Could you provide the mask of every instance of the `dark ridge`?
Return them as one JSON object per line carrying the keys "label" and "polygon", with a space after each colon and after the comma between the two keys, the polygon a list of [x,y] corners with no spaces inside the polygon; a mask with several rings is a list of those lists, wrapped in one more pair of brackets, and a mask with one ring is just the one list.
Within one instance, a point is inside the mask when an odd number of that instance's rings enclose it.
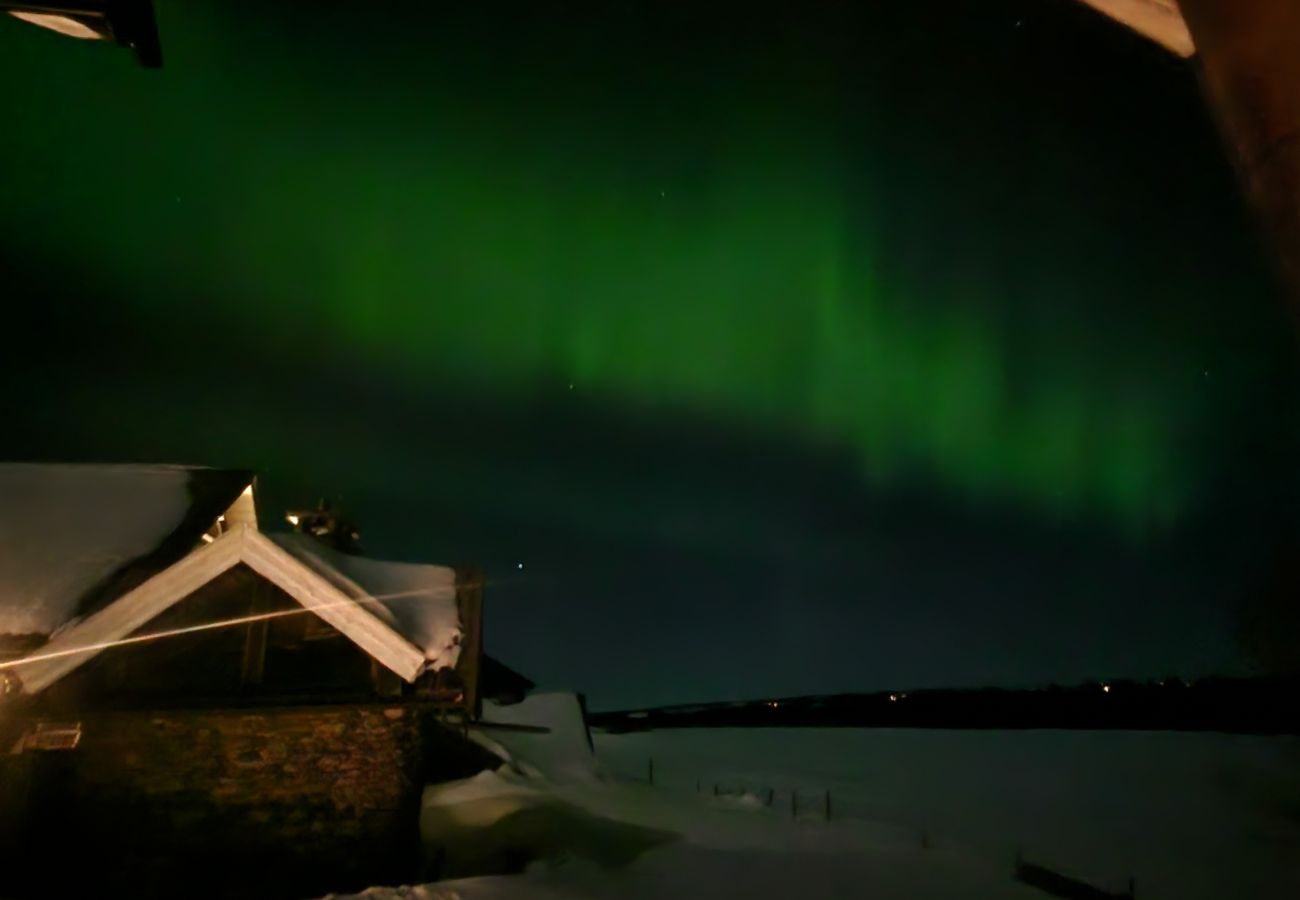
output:
{"label": "dark ridge", "polygon": [[1300,678],[1229,678],[1213,677],[1190,682],[1176,678],[1150,682],[1116,681],[1025,690],[990,688],[970,690],[930,690],[808,696],[593,713],[587,718],[590,725],[613,733],[683,727],[851,727],[973,729],[1037,729],[1192,731],[1277,735],[1300,735],[1300,708],[1294,701],[1300,693]]}

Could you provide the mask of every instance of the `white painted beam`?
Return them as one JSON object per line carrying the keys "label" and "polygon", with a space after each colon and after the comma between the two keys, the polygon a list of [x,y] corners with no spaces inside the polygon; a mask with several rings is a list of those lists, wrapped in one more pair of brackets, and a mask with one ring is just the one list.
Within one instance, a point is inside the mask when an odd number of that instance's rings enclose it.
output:
{"label": "white painted beam", "polygon": [[25,693],[35,695],[109,647],[131,636],[150,621],[241,562],[354,642],[358,647],[408,682],[414,681],[425,668],[425,653],[369,610],[365,598],[357,599],[349,596],[245,522],[234,527],[212,543],[204,545],[91,616],[64,631],[26,659],[7,664],[19,676]]}
{"label": "white painted beam", "polygon": [[25,693],[37,693],[71,672],[103,650],[109,644],[133,633],[176,603],[240,562],[243,534],[242,529],[228,533],[211,544],[199,548],[102,609],[57,635],[35,653],[32,662],[16,661],[12,667],[21,680]]}
{"label": "white painted beam", "polygon": [[1086,4],[1182,57],[1191,57],[1197,52],[1189,29],[1175,0],[1081,0]]}

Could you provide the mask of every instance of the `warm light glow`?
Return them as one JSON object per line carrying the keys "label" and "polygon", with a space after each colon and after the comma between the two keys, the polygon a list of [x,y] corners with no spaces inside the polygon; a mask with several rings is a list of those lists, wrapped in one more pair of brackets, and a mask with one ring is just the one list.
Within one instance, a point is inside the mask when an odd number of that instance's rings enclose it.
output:
{"label": "warm light glow", "polygon": [[253,487],[251,483],[245,487],[240,496],[252,496],[253,492]]}
{"label": "warm light glow", "polygon": [[1109,685],[1103,685],[1102,688],[1104,693],[1109,693],[1111,689]]}
{"label": "warm light glow", "polygon": [[94,40],[101,39],[101,35],[82,23],[68,17],[54,14],[20,11],[10,11],[10,16],[73,38]]}
{"label": "warm light glow", "polygon": [[292,514],[286,515],[286,519],[291,525],[298,526],[300,521],[299,516]]}
{"label": "warm light glow", "polygon": [[212,543],[214,540],[213,536],[207,533],[203,533],[201,537],[205,543]]}
{"label": "warm light glow", "polygon": [[891,694],[888,699],[892,702],[896,702],[898,698],[896,694]]}

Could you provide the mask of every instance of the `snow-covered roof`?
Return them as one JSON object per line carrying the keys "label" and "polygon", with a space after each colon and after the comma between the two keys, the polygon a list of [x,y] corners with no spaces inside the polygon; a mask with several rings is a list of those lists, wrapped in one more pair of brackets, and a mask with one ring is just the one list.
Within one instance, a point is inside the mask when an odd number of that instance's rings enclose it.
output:
{"label": "snow-covered roof", "polygon": [[50,634],[52,639],[26,662],[12,662],[29,693],[39,691],[82,664],[108,645],[133,634],[158,615],[234,565],[245,564],[348,637],[377,660],[410,682],[425,670],[456,667],[463,639],[453,568],[382,561],[336,552],[306,534],[267,536],[258,532],[251,473],[171,466],[0,464],[0,634]]}
{"label": "snow-covered roof", "polygon": [[454,667],[459,657],[462,630],[456,598],[456,572],[451,567],[384,561],[336,552],[309,535],[293,533],[268,536],[279,546],[352,599],[367,606],[375,615],[423,651],[431,668]]}
{"label": "snow-covered roof", "polygon": [[[342,633],[372,657],[409,682],[430,668],[454,667],[459,657],[460,627],[455,601],[454,572],[447,595],[449,570],[431,566],[415,566],[349,557],[304,543],[291,535],[272,540],[246,524],[238,525],[213,542],[199,548],[87,618],[60,631],[26,661],[20,659],[7,664],[17,672],[26,693],[39,693],[111,645],[134,634],[163,612],[241,562]],[[424,603],[419,613],[400,610],[400,598]],[[416,644],[408,635],[428,643]]]}
{"label": "snow-covered roof", "polygon": [[0,634],[51,633],[94,606],[97,594],[112,593],[113,582],[127,576],[132,566],[147,569],[136,581],[170,564],[190,550],[201,534],[252,482],[252,473],[177,466],[0,463]]}

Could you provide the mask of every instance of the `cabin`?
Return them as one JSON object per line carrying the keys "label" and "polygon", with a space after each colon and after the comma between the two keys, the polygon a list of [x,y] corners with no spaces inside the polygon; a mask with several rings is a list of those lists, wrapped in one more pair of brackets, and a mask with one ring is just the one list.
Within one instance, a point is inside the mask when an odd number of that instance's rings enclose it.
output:
{"label": "cabin", "polygon": [[[0,465],[0,808],[0,891],[7,896],[120,887],[137,896],[185,891],[210,896],[298,896],[413,880],[419,876],[418,809],[423,785],[471,775],[501,762],[467,736],[485,695],[507,701],[524,695],[532,683],[482,655],[483,580],[479,569],[374,560],[355,554],[357,532],[348,524],[344,542],[325,507],[309,518],[292,512],[282,533],[263,531],[253,473],[188,467]],[[78,858],[75,870],[50,870],[42,861],[55,851]]]}

